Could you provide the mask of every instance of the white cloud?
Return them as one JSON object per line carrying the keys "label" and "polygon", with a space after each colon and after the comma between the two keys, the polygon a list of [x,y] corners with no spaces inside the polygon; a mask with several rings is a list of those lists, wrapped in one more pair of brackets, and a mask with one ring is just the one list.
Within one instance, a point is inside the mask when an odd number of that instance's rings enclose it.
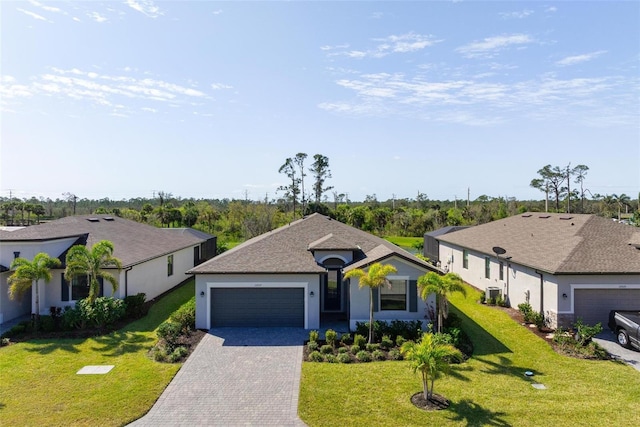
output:
{"label": "white cloud", "polygon": [[359,49],[347,50],[349,44],[334,46],[324,46],[320,49],[328,52],[328,56],[344,56],[355,59],[372,58],[382,58],[394,53],[409,53],[421,50],[443,40],[435,40],[433,36],[411,33],[397,35],[391,35],[384,38],[377,38],[372,40],[378,44],[368,49]]}
{"label": "white cloud", "polygon": [[17,10],[37,20],[41,20],[47,22],[51,22],[49,23],[53,22],[44,17],[35,13],[21,8],[17,8]]}
{"label": "white cloud", "polygon": [[157,5],[151,0],[126,0],[125,3],[126,4],[133,9],[151,18],[156,18],[159,16],[163,15],[163,13]]}
{"label": "white cloud", "polygon": [[108,18],[104,16],[100,15],[100,13],[96,12],[87,12],[87,16],[96,22],[100,23],[107,22],[108,20]]}
{"label": "white cloud", "polygon": [[557,8],[554,6],[552,6],[547,8],[546,7],[545,12],[553,13],[557,11]]}
{"label": "white cloud", "polygon": [[370,15],[370,19],[380,19],[385,15],[381,12],[374,12]]}
{"label": "white cloud", "polygon": [[466,57],[471,58],[479,57],[490,58],[496,55],[500,51],[510,46],[514,46],[521,47],[534,41],[531,37],[525,34],[511,34],[485,38],[481,41],[476,41],[455,49]]}
{"label": "white cloud", "polygon": [[[44,96],[56,98],[69,98],[79,102],[86,101],[98,105],[113,108],[125,109],[137,100],[160,102],[165,105],[169,102],[174,106],[179,108],[190,104],[190,100],[197,99],[204,100],[210,98],[207,94],[195,88],[156,79],[146,78],[138,78],[122,75],[99,74],[93,71],[85,71],[76,68],[68,69],[52,68],[51,72],[38,76],[33,77],[28,85],[19,84],[13,76],[3,76],[0,82],[0,95],[3,100],[3,107],[7,105],[6,100],[18,101],[25,98],[39,96]],[[143,107],[135,107],[143,111],[149,111],[150,105]]]}
{"label": "white cloud", "polygon": [[29,3],[36,7],[42,8],[41,9],[49,12],[60,13],[62,12],[62,10],[56,7],[46,5],[41,3],[34,0],[29,0]]}
{"label": "white cloud", "polygon": [[535,12],[532,10],[524,9],[526,10],[511,12],[507,12],[499,13],[500,16],[504,19],[522,19],[527,17],[533,14]]}
{"label": "white cloud", "polygon": [[566,57],[556,62],[556,65],[563,66],[567,66],[574,65],[580,63],[589,61],[598,57],[607,51],[597,51],[590,53]]}
{"label": "white cloud", "polygon": [[219,15],[223,13],[222,9],[217,9],[219,10],[212,11],[212,14],[215,15]]}
{"label": "white cloud", "polygon": [[212,85],[211,83],[211,88],[214,90],[231,89],[234,87],[232,86],[219,83],[213,83]]}

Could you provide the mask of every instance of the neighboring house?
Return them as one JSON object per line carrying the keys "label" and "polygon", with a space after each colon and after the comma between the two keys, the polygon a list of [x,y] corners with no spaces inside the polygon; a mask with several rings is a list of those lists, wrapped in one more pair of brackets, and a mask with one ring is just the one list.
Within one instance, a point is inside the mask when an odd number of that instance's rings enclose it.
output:
{"label": "neighboring house", "polygon": [[534,310],[543,312],[552,327],[562,326],[568,327],[580,317],[585,324],[607,323],[609,311],[613,309],[640,309],[640,229],[593,215],[538,213],[530,212],[439,236],[440,259],[450,261],[449,270],[461,275],[464,281],[479,289],[501,293],[513,307],[525,302],[530,303]]}
{"label": "neighboring house", "polygon": [[469,226],[447,226],[424,234],[424,240],[423,255],[432,263],[439,266],[446,267],[446,260],[441,260],[439,253],[439,245],[438,236],[467,228]]}
{"label": "neighboring house", "polygon": [[[147,300],[154,298],[184,281],[187,270],[215,256],[217,238],[193,229],[170,229],[160,228],[109,215],[68,216],[54,221],[26,227],[0,230],[0,324],[22,315],[31,313],[35,310],[34,291],[20,300],[9,300],[7,278],[12,274],[8,267],[17,256],[31,260],[37,253],[44,252],[61,260],[62,268],[52,270],[52,281],[46,285],[40,280],[40,302],[41,314],[49,314],[49,307],[62,307],[71,305],[88,295],[88,288],[85,277],[79,277],[70,284],[64,278],[64,265],[67,251],[74,245],[85,245],[90,249],[97,241],[108,240],[114,244],[114,256],[120,259],[123,267],[120,273],[115,268],[111,272],[118,280],[119,288],[113,296],[120,298],[145,292]],[[105,296],[111,296],[111,284],[101,288]]]}
{"label": "neighboring house", "polygon": [[355,329],[356,322],[364,322],[369,320],[369,288],[359,289],[357,279],[343,281],[343,275],[351,269],[360,268],[366,271],[367,267],[376,262],[394,265],[398,271],[389,277],[392,287],[385,287],[375,292],[373,300],[376,320],[429,320],[428,305],[419,298],[416,285],[418,277],[437,268],[389,242],[325,216],[316,213],[254,238],[190,270],[196,277],[196,328],[208,329],[217,326],[288,326],[318,329],[323,319],[332,316],[347,319],[351,330]]}

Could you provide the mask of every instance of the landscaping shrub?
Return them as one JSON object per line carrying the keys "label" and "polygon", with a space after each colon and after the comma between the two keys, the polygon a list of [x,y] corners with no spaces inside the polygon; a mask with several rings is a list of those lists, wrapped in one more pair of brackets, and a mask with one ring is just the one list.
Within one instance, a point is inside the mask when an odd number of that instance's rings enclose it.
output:
{"label": "landscaping shrub", "polygon": [[340,354],[345,354],[349,352],[349,349],[346,347],[341,347],[337,349],[339,355]]}
{"label": "landscaping shrub", "polygon": [[173,351],[176,348],[181,335],[182,329],[179,323],[169,321],[165,321],[158,327],[157,332],[157,336],[164,342],[165,346],[169,352]]}
{"label": "landscaping shrub", "polygon": [[309,333],[309,341],[312,342],[317,342],[319,337],[319,332],[316,330],[311,330]]}
{"label": "landscaping shrub", "polygon": [[333,348],[331,345],[325,344],[320,347],[320,352],[323,354],[332,354],[333,352]]}
{"label": "landscaping shrub", "polygon": [[[416,340],[421,336],[422,332],[423,322],[420,320],[407,321],[399,320],[394,320],[390,322],[382,321],[374,321],[374,336],[375,340],[379,340],[382,336],[387,335],[394,341],[398,336],[402,336],[408,340]],[[356,322],[356,333],[364,336],[368,336],[369,322]]]}
{"label": "landscaping shrub", "polygon": [[380,347],[383,349],[388,350],[392,348],[394,344],[392,339],[387,335],[383,335],[382,339],[381,340]]}
{"label": "landscaping shrub", "polygon": [[351,360],[350,356],[346,353],[339,353],[337,357],[336,358],[339,363],[350,363],[351,361]]}
{"label": "landscaping shrub", "polygon": [[480,300],[479,298],[480,303],[485,304],[486,302],[486,295],[485,291],[482,291],[480,294]]}
{"label": "landscaping shrub", "polygon": [[145,312],[146,293],[137,293],[139,294],[126,296],[124,299],[125,307],[125,315],[127,318],[134,319],[140,318],[147,314]]}
{"label": "landscaping shrub", "polygon": [[360,349],[364,348],[365,344],[366,344],[367,340],[364,335],[360,334],[356,334],[354,337],[353,342],[353,346],[359,347]]}
{"label": "landscaping shrub", "polygon": [[583,323],[581,318],[579,318],[574,325],[574,327],[576,330],[575,339],[580,346],[585,346],[591,342],[593,337],[602,332],[602,327],[601,323],[597,323],[596,325],[592,326],[587,325]]}
{"label": "landscaping shrub", "polygon": [[309,341],[307,345],[309,351],[312,352],[318,350],[319,346],[318,342],[316,341]]}
{"label": "landscaping shrub", "polygon": [[386,356],[384,352],[380,350],[376,350],[371,353],[373,360],[380,361],[382,361],[386,360]]}
{"label": "landscaping shrub", "polygon": [[327,354],[326,356],[325,354],[324,360],[328,363],[335,363],[337,362],[337,358],[335,355],[331,354]]}
{"label": "landscaping shrub", "polygon": [[61,307],[57,307],[51,306],[49,312],[50,310],[50,316],[53,322],[53,330],[59,330],[61,326],[62,314],[62,308]]}
{"label": "landscaping shrub", "polygon": [[402,360],[402,355],[400,351],[398,349],[394,348],[395,349],[391,349],[388,353],[388,357],[392,360]]}
{"label": "landscaping shrub", "polygon": [[54,321],[52,317],[50,316],[42,316],[40,317],[39,328],[40,330],[46,332],[51,332],[55,330],[56,329]]}
{"label": "landscaping shrub", "polygon": [[74,308],[66,307],[62,315],[62,322],[64,327],[69,329],[91,327],[101,328],[110,325],[124,317],[126,311],[125,304],[123,300],[111,297],[98,297],[92,304],[88,299],[84,299],[77,301]]}
{"label": "landscaping shrub", "polygon": [[348,345],[352,343],[352,338],[350,333],[345,333],[341,335],[340,342],[345,345]]}
{"label": "landscaping shrub", "polygon": [[184,304],[170,316],[170,320],[180,325],[183,332],[188,335],[191,331],[195,329],[195,313],[196,307],[195,296],[188,301]]}
{"label": "landscaping shrub", "polygon": [[400,336],[396,337],[395,344],[396,342],[396,346],[401,347],[407,340],[403,336],[399,335]]}
{"label": "landscaping shrub", "polygon": [[363,351],[359,351],[356,355],[356,358],[361,362],[367,363],[365,362],[371,362],[372,358],[370,353],[366,351],[362,350]]}
{"label": "landscaping shrub", "polygon": [[518,309],[523,316],[526,323],[532,323],[532,316],[534,312],[530,304],[528,303],[520,303],[522,304],[518,304]]}
{"label": "landscaping shrub", "polygon": [[335,345],[337,337],[337,332],[332,329],[328,329],[325,333],[325,337],[327,344],[331,346],[333,348],[335,348]]}
{"label": "landscaping shrub", "polygon": [[169,363],[174,363],[180,360],[188,354],[188,350],[186,347],[182,346],[177,346],[171,353],[168,358]]}
{"label": "landscaping shrub", "polygon": [[10,339],[5,337],[0,339],[0,347],[4,346],[8,346],[10,343]]}
{"label": "landscaping shrub", "polygon": [[544,328],[546,324],[546,320],[544,314],[541,312],[534,312],[530,315],[531,317],[531,322],[536,325],[536,327],[540,330]]}
{"label": "landscaping shrub", "polygon": [[366,351],[371,352],[372,352],[379,349],[380,347],[380,345],[375,343],[371,344],[366,344],[365,347]]}
{"label": "landscaping shrub", "polygon": [[317,351],[315,351],[309,354],[309,360],[313,362],[322,362],[324,359],[323,355],[319,352]]}
{"label": "landscaping shrub", "polygon": [[364,347],[357,346],[356,344],[353,344],[350,349],[351,353],[355,355],[356,354],[359,352],[364,350]]}

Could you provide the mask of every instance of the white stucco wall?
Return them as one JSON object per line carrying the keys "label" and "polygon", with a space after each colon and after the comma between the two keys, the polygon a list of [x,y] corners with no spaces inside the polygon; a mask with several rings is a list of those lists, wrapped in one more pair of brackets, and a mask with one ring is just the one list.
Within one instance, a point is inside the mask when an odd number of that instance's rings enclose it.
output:
{"label": "white stucco wall", "polygon": [[[356,322],[368,322],[370,311],[370,292],[368,287],[359,288],[359,279],[354,278],[350,280],[349,290],[350,294],[349,326],[351,330],[356,330]],[[417,312],[410,312],[408,306],[409,302],[407,297],[407,310],[381,310],[374,312],[374,320],[386,321],[397,320],[422,320],[425,326],[430,321],[428,309],[430,303],[435,311],[435,299],[431,294],[426,302],[420,298],[418,291]],[[397,273],[387,276],[391,280],[416,280],[421,276],[427,273],[428,270],[422,269],[414,264],[409,263],[399,258],[389,258],[382,263],[386,264],[390,264],[396,267]],[[380,296],[378,292],[378,307],[380,307],[379,302]]]}
{"label": "white stucco wall", "polygon": [[237,288],[260,287],[264,288],[273,287],[305,288],[305,329],[318,329],[320,325],[320,286],[319,275],[309,274],[284,274],[262,275],[224,274],[197,274],[195,286],[196,302],[196,329],[211,329],[210,302],[210,289],[215,288]]}

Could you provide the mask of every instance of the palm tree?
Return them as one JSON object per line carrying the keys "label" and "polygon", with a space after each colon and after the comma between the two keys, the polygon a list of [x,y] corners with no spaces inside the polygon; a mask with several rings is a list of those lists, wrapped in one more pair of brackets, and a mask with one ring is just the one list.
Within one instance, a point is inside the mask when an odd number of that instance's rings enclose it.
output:
{"label": "palm tree", "polygon": [[426,301],[431,292],[436,295],[436,301],[438,317],[437,326],[437,332],[442,332],[443,319],[447,318],[447,295],[453,292],[459,292],[466,296],[466,291],[463,280],[458,274],[451,272],[443,275],[433,272],[428,273],[419,277],[417,283],[421,298]]}
{"label": "palm tree", "polygon": [[90,302],[94,302],[99,293],[99,283],[98,278],[102,278],[112,285],[113,293],[118,289],[118,281],[112,274],[103,270],[110,268],[117,268],[119,272],[122,268],[121,261],[117,258],[113,257],[114,246],[110,241],[102,240],[93,245],[91,251],[82,245],[73,246],[69,251],[66,257],[65,279],[70,282],[77,276],[82,275],[86,275],[89,286],[89,293],[88,298]]}
{"label": "palm tree", "polygon": [[10,269],[15,271],[8,279],[9,286],[9,298],[14,299],[20,296],[35,283],[35,311],[36,330],[38,329],[40,317],[39,281],[44,280],[46,284],[51,281],[52,275],[50,269],[58,267],[62,264],[59,259],[50,257],[47,253],[38,253],[32,261],[19,257],[15,259],[11,264]]}
{"label": "palm tree", "polygon": [[384,285],[390,286],[390,281],[386,278],[389,274],[397,272],[397,269],[393,266],[389,264],[374,263],[369,268],[367,273],[361,269],[354,269],[347,272],[344,277],[346,279],[353,277],[359,278],[359,288],[366,286],[369,288],[370,309],[369,326],[369,332],[368,343],[373,343],[373,324],[374,318],[373,289],[379,288]]}
{"label": "palm tree", "polygon": [[410,366],[414,373],[420,372],[422,376],[424,398],[428,401],[432,398],[435,379],[448,370],[451,360],[456,359],[461,359],[462,355],[460,351],[452,345],[441,342],[431,333],[424,333],[421,340],[417,343],[410,341],[405,342],[401,347],[401,352],[404,356],[404,359],[410,362]]}

